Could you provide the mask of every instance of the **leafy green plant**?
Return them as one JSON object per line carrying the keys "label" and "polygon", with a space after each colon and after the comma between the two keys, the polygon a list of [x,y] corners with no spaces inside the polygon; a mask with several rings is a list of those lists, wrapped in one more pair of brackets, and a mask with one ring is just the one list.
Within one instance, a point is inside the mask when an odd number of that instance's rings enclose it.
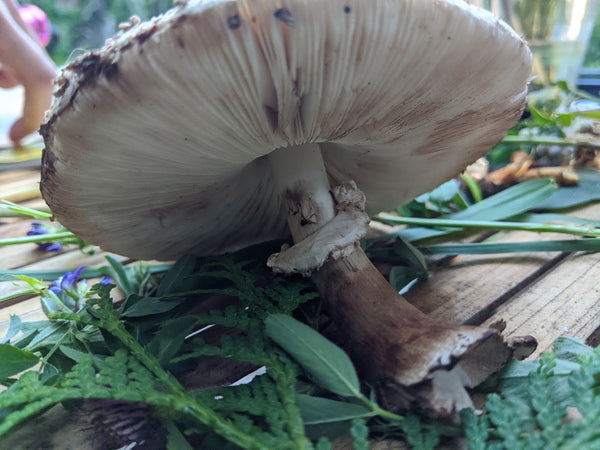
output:
{"label": "leafy green plant", "polygon": [[463,410],[462,417],[465,433],[469,441],[469,448],[473,450],[480,449],[594,449],[600,447],[600,393],[599,389],[600,367],[600,350],[594,350],[573,338],[559,338],[555,344],[555,352],[544,354],[539,362],[531,361],[515,363],[500,374],[499,392],[488,395],[485,407],[487,414],[477,417],[472,410]]}
{"label": "leafy green plant", "polygon": [[[27,323],[13,317],[10,328],[0,344],[0,378],[7,389],[0,394],[0,437],[56,403],[80,401],[108,401],[147,406],[166,431],[169,448],[192,448],[202,445],[249,448],[331,448],[331,439],[341,435],[350,435],[355,449],[367,448],[372,440],[390,437],[404,440],[415,449],[433,449],[441,442],[467,436],[470,448],[547,448],[548,442],[555,442],[554,448],[591,448],[598,443],[600,353],[574,340],[559,339],[555,355],[545,355],[540,362],[515,362],[498,376],[482,416],[464,410],[462,427],[426,421],[415,415],[400,416],[379,407],[368,386],[362,385],[348,356],[314,329],[290,316],[304,311],[304,321],[315,323],[311,306],[317,299],[307,280],[280,280],[242,254],[209,260],[184,257],[159,276],[151,274],[148,266],[125,268],[112,258],[102,272],[109,273],[128,295],[124,301],[116,305],[110,297],[112,286],[100,283],[90,288],[79,279],[82,269],[64,275],[49,287],[33,278],[27,280],[41,297],[49,320]],[[215,356],[247,362],[264,370],[247,383],[208,388],[186,388],[175,376],[190,362],[202,356]],[[236,299],[233,305],[221,310],[190,314],[190,307],[216,294]],[[226,328],[219,345],[206,343],[194,330],[210,325]],[[567,407],[576,409],[582,418],[566,421]],[[271,249],[263,248],[251,252],[268,254]]]}

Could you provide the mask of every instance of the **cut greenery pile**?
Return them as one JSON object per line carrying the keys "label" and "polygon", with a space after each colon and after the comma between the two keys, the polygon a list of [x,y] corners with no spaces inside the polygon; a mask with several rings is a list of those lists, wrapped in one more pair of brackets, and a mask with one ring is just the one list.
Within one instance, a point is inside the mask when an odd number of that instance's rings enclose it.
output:
{"label": "cut greenery pile", "polygon": [[[14,315],[9,331],[0,344],[0,379],[7,389],[0,394],[0,437],[55,404],[86,401],[93,414],[94,400],[106,415],[108,401],[150,405],[153,416],[128,416],[114,408],[123,422],[156,420],[164,430],[166,448],[178,449],[189,448],[331,448],[334,437],[350,433],[355,449],[369,448],[369,439],[398,438],[419,449],[431,449],[440,443],[468,437],[468,448],[598,448],[600,444],[600,353],[571,338],[557,341],[554,354],[547,354],[538,362],[515,362],[491,382],[494,393],[488,396],[485,415],[477,416],[471,410],[462,412],[462,427],[423,421],[414,415],[400,416],[379,408],[368,387],[361,385],[347,354],[305,323],[318,324],[318,300],[308,281],[281,279],[267,272],[261,260],[246,260],[247,253],[214,260],[199,260],[186,256],[159,276],[151,274],[148,266],[123,267],[114,260],[101,271],[109,275],[127,295],[125,301],[115,306],[110,296],[112,287],[106,280],[89,288],[86,282],[78,280],[81,271],[65,275],[49,289],[34,279],[24,278],[41,297],[48,321],[22,322]],[[182,385],[177,376],[190,369],[193,361],[205,355],[244,361],[266,369],[247,384],[203,388]],[[194,313],[189,310],[214,294],[237,299],[236,303],[220,311]],[[206,343],[197,330],[212,324],[228,329],[217,345]],[[251,253],[266,257],[272,249],[261,247]],[[137,433],[134,438],[139,442],[149,438]],[[110,429],[98,430],[110,436]],[[295,312],[302,322],[289,315]]]}

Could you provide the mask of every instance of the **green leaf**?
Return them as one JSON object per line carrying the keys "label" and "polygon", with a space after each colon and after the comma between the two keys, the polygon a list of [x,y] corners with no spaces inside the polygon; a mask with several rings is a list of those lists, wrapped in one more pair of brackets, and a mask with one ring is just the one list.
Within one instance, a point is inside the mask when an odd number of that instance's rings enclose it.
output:
{"label": "green leaf", "polygon": [[167,450],[193,450],[193,448],[186,439],[183,434],[171,420],[165,420],[163,424],[167,431]]}
{"label": "green leaf", "polygon": [[23,206],[13,202],[6,200],[2,200],[0,207],[8,210],[40,220],[48,220],[52,218],[52,214],[47,212],[41,211]]}
{"label": "green leaf", "polygon": [[320,397],[298,394],[296,397],[296,403],[300,410],[301,415],[305,425],[312,425],[352,420],[356,418],[362,418],[371,417],[375,415],[371,410],[360,404],[338,401]]}
{"label": "green leaf", "polygon": [[109,275],[123,292],[128,296],[135,293],[131,283],[125,267],[118,261],[110,255],[106,255],[105,257],[109,263],[109,267],[105,268],[105,273]]}
{"label": "green leaf", "polygon": [[332,392],[345,397],[357,397],[361,396],[358,376],[350,359],[343,350],[328,340],[316,331],[287,315],[279,314],[269,315],[265,321],[267,335],[293,357],[305,370],[311,376],[315,383]]}
{"label": "green leaf", "polygon": [[389,283],[393,286],[396,291],[401,291],[406,288],[414,282],[419,279],[423,277],[423,272],[418,271],[413,268],[404,266],[393,266],[390,270],[389,279]]}
{"label": "green leaf", "polygon": [[179,258],[170,270],[165,273],[157,289],[156,296],[163,296],[172,292],[191,290],[189,285],[182,286],[185,282],[185,278],[192,274],[196,265],[196,257],[189,255],[184,255],[183,257]]}
{"label": "green leaf", "polygon": [[577,186],[561,187],[551,197],[537,205],[535,209],[546,210],[556,210],[570,208],[594,201],[600,200],[600,171],[593,169],[578,169],[577,172],[580,178]]}
{"label": "green leaf", "polygon": [[[439,219],[496,221],[506,219],[529,211],[548,199],[556,192],[557,186],[551,179],[537,179],[515,185],[499,193],[477,203],[464,210],[440,217]],[[411,227],[399,231],[395,234],[410,242],[443,235],[457,231],[457,228],[445,228]]]}
{"label": "green leaf", "polygon": [[581,339],[565,336],[557,338],[553,345],[554,352],[557,359],[571,361],[575,363],[580,363],[583,356],[584,357],[592,357],[594,354],[594,349],[588,346]]}
{"label": "green leaf", "polygon": [[35,349],[39,347],[45,347],[60,343],[69,332],[70,327],[69,323],[62,321],[51,321],[46,327],[40,328],[39,332],[35,336],[27,346],[31,349]]}
{"label": "green leaf", "polygon": [[439,186],[429,193],[428,200],[436,204],[444,204],[449,202],[453,200],[456,194],[460,194],[460,185],[457,180],[452,179],[446,182]]}
{"label": "green leaf", "polygon": [[467,173],[463,173],[460,177],[467,187],[473,199],[477,203],[483,201],[483,193],[479,185],[476,180]]}
{"label": "green leaf", "polygon": [[34,354],[20,349],[8,344],[0,344],[0,379],[5,379],[15,375],[25,370],[30,368],[39,362],[39,358]]}
{"label": "green leaf", "polygon": [[0,343],[4,344],[9,342],[21,329],[22,323],[21,319],[16,315],[11,315],[10,318],[9,327],[4,337]]}
{"label": "green leaf", "polygon": [[[73,272],[78,268],[71,268],[73,269],[49,270],[0,270],[0,279],[11,277],[18,275],[23,275],[43,281],[52,281],[58,278],[68,272]],[[96,278],[112,273],[106,267],[98,269],[87,268],[80,274],[80,278]],[[148,267],[151,273],[163,272],[171,268],[173,264],[156,264]]]}
{"label": "green leaf", "polygon": [[354,438],[353,445],[353,450],[368,450],[370,446],[368,439],[369,433],[369,429],[366,424],[365,420],[361,418],[357,418],[352,420],[352,425],[350,431],[351,436]]}
{"label": "green leaf", "polygon": [[177,353],[183,344],[186,337],[198,322],[196,317],[190,315],[186,315],[168,321],[162,325],[160,329],[155,335],[151,342],[147,346],[147,350],[155,356],[162,365],[169,363],[170,359]]}
{"label": "green leaf", "polygon": [[426,261],[423,255],[419,249],[399,236],[394,242],[393,247],[395,253],[400,256],[407,260],[410,265],[423,274],[427,273],[428,269]]}
{"label": "green leaf", "polygon": [[179,303],[175,301],[168,301],[161,298],[153,297],[141,297],[136,294],[133,294],[128,297],[131,298],[138,299],[132,305],[124,310],[121,314],[122,317],[127,317],[131,318],[136,317],[143,317],[166,312],[179,306]]}
{"label": "green leaf", "polygon": [[596,238],[588,238],[584,239],[559,240],[545,241],[515,242],[493,243],[472,243],[450,244],[443,244],[427,246],[419,246],[418,248],[423,254],[430,255],[437,255],[441,254],[452,255],[483,254],[513,253],[532,252],[551,252],[555,251],[564,252],[587,251],[600,251],[600,239]]}

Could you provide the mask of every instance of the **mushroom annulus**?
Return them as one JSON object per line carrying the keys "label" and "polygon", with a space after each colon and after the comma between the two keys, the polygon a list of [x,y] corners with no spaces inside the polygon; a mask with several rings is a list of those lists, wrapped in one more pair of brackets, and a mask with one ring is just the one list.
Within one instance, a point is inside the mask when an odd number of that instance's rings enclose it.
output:
{"label": "mushroom annulus", "polygon": [[466,388],[476,385],[510,361],[512,350],[496,330],[474,326],[454,326],[430,319],[398,294],[366,257],[359,244],[372,214],[405,202],[451,178],[493,146],[518,119],[524,107],[532,57],[526,43],[494,15],[458,0],[202,0],[177,3],[172,10],[145,23],[134,19],[101,49],[82,55],[61,72],[53,105],[42,128],[46,147],[43,157],[41,191],[57,220],[84,239],[103,248],[132,258],[169,260],[186,253],[209,255],[231,251],[259,242],[292,235],[295,244],[270,257],[268,263],[275,271],[311,275],[331,316],[348,341],[348,351],[367,382],[377,390],[381,403],[391,409],[417,408],[433,416],[450,417],[471,404]]}

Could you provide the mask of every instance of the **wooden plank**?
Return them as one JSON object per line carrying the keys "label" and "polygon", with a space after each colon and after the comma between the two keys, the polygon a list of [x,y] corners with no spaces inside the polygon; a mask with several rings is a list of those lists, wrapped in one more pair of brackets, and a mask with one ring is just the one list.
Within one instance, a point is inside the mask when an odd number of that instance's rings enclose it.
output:
{"label": "wooden plank", "polygon": [[11,170],[13,171],[0,172],[0,185],[20,180],[26,179],[39,182],[40,178],[40,172],[37,170]]}
{"label": "wooden plank", "polygon": [[[432,278],[414,287],[405,296],[408,300],[420,309],[433,317],[452,323],[478,324],[487,319],[495,309],[515,293],[524,288],[564,259],[565,255],[558,252],[543,252],[537,253],[485,255],[464,255],[456,257],[450,265],[441,270],[434,270]],[[504,235],[495,242],[520,242],[541,239],[540,235],[524,232],[511,232]]]}
{"label": "wooden plank", "polygon": [[39,185],[40,179],[39,172],[33,172],[24,177],[0,183],[0,200],[7,200],[17,202],[28,200],[40,197]]}
{"label": "wooden plank", "polygon": [[508,336],[529,335],[535,336],[539,344],[538,349],[532,357],[537,357],[543,352],[551,349],[552,343],[560,336],[573,336],[587,339],[595,336],[600,328],[600,284],[597,277],[600,272],[600,256],[596,253],[578,253],[571,256],[551,270],[548,274],[534,283],[527,289],[505,303],[484,323],[488,325],[493,322],[502,319],[506,321],[507,327],[504,333]]}
{"label": "wooden plank", "polygon": [[[454,259],[450,265],[442,270],[434,270],[431,279],[414,287],[404,296],[420,309],[433,316],[455,323],[465,323],[476,324],[484,321],[503,303],[541,277],[545,276],[555,266],[563,263],[567,255],[559,252],[536,252],[532,253],[488,255],[463,255]],[[566,239],[570,236],[548,233],[507,232],[503,234],[495,242],[520,242],[536,240]],[[574,216],[595,220],[600,216],[600,204],[594,204],[573,212]]]}

